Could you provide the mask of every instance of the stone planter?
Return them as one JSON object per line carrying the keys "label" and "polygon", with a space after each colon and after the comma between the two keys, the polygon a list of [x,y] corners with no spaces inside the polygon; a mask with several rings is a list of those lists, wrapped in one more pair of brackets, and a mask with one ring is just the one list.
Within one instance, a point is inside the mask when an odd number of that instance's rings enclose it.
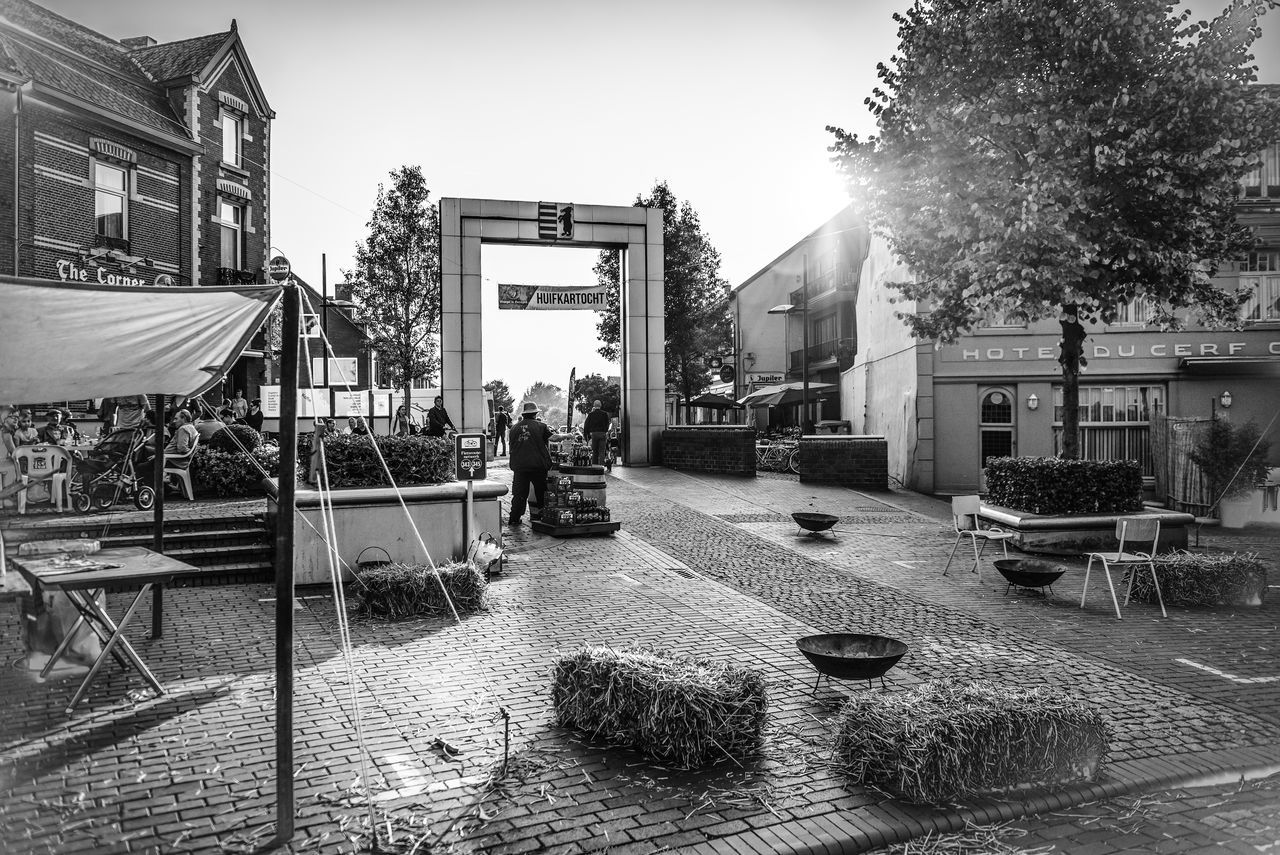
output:
{"label": "stone planter", "polygon": [[1044,515],[983,503],[979,515],[987,523],[1015,533],[1015,537],[1009,544],[1025,552],[1061,555],[1079,555],[1087,552],[1114,550],[1118,545],[1115,535],[1116,521],[1122,518],[1158,518],[1161,523],[1158,550],[1162,552],[1187,547],[1187,527],[1195,524],[1195,518],[1192,514],[1151,509],[1130,514],[1084,514]]}
{"label": "stone planter", "polygon": [[[382,547],[394,562],[421,562],[426,560],[409,520],[413,520],[431,558],[437,564],[464,556],[468,540],[484,530],[501,539],[501,508],[499,499],[509,491],[505,485],[494,481],[476,481],[473,488],[475,528],[466,532],[466,482],[400,488],[408,511],[408,517],[391,488],[340,489],[332,492],[333,519],[340,559],[353,569],[361,552],[370,546]],[[319,491],[299,489],[295,498],[299,517],[295,524],[295,582],[301,585],[330,583],[327,547],[320,535],[323,530]],[[268,514],[272,528],[279,511],[275,499],[269,499]],[[365,559],[386,558],[379,550],[370,550]],[[343,579],[351,578],[350,570],[344,570]]]}

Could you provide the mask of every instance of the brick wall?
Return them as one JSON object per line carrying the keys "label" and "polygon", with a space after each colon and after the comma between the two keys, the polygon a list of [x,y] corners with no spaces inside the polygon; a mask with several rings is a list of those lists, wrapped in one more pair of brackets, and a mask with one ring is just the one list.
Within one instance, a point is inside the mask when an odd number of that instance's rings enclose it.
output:
{"label": "brick wall", "polygon": [[885,491],[888,487],[887,442],[883,436],[861,436],[815,437],[806,436],[801,439],[799,449],[800,482],[819,483],[832,483],[856,489]]}
{"label": "brick wall", "polygon": [[662,433],[662,464],[667,468],[755,476],[755,430],[745,427],[719,426],[685,426],[665,429]]}

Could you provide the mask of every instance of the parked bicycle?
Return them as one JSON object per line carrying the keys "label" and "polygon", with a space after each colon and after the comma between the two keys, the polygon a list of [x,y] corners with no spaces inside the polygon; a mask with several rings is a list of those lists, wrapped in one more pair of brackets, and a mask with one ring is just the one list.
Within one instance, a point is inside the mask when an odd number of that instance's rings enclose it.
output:
{"label": "parked bicycle", "polygon": [[798,442],[782,440],[759,440],[756,445],[756,462],[758,470],[798,473]]}

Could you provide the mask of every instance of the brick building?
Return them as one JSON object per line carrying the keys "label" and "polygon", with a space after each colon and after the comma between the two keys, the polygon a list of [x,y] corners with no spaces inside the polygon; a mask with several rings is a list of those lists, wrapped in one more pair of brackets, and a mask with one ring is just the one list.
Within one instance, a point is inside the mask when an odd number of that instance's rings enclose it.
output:
{"label": "brick building", "polygon": [[[114,40],[24,0],[0,0],[0,201],[0,271],[24,277],[145,286],[208,286],[263,282],[270,248],[269,221],[270,108],[232,20],[228,31],[161,44],[146,36]],[[262,366],[245,364],[241,373],[256,378]]]}

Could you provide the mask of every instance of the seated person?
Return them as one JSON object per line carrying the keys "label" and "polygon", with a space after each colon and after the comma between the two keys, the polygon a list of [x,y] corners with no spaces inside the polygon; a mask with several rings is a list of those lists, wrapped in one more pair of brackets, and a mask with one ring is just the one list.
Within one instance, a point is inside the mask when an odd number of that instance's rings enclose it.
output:
{"label": "seated person", "polygon": [[192,425],[198,433],[199,437],[202,442],[208,442],[213,434],[223,429],[225,425],[223,421],[211,413],[213,412],[208,412]]}
{"label": "seated person", "polygon": [[29,410],[22,410],[19,416],[17,430],[13,435],[17,445],[36,445],[40,443],[40,438],[39,433],[34,426],[34,420]]}
{"label": "seated person", "polygon": [[370,434],[363,417],[357,416],[348,418],[348,427],[342,432],[346,435],[354,435],[361,436]]}
{"label": "seated person", "polygon": [[258,432],[262,431],[264,419],[265,417],[261,407],[261,400],[256,398],[251,401],[249,409],[243,421]]}
{"label": "seated person", "polygon": [[46,416],[48,422],[38,433],[40,443],[52,445],[59,445],[66,437],[66,433],[62,424],[62,413],[58,410],[49,410]]}
{"label": "seated person", "polygon": [[174,433],[164,450],[165,464],[169,465],[170,458],[177,457],[186,457],[201,438],[197,428],[192,423],[190,414],[187,410],[183,409],[177,412],[174,418]]}

